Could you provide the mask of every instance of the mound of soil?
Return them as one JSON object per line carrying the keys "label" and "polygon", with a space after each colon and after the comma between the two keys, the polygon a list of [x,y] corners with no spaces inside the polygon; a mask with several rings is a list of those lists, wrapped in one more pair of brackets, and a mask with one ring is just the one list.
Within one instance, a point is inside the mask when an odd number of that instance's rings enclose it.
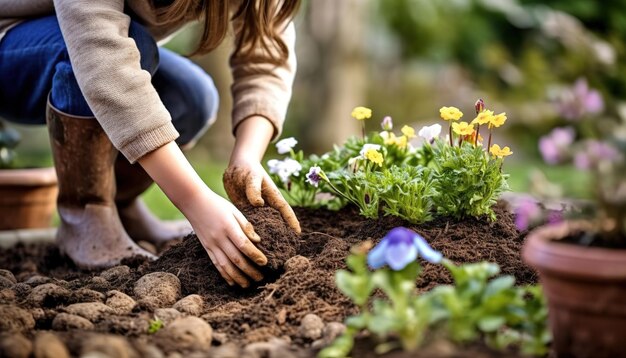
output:
{"label": "mound of soil", "polygon": [[[228,341],[240,347],[279,338],[293,346],[307,347],[322,336],[306,333],[301,326],[304,317],[313,313],[325,324],[343,321],[346,316],[355,313],[355,306],[334,287],[334,272],[343,267],[351,246],[368,239],[376,243],[394,226],[407,226],[424,236],[433,247],[443,252],[444,256],[458,263],[486,261],[498,262],[504,273],[516,276],[518,284],[536,283],[537,275],[521,261],[520,252],[524,237],[514,228],[512,215],[502,208],[497,209],[498,221],[493,223],[483,219],[453,221],[440,219],[423,225],[411,225],[396,218],[386,217],[374,221],[362,218],[351,208],[336,212],[319,210],[295,209],[303,230],[299,237],[288,228],[275,210],[268,208],[243,210],[263,240],[258,246],[268,257],[268,265],[264,269],[265,279],[254,287],[244,290],[228,286],[213,266],[197,237],[190,235],[180,243],[168,249],[154,263],[136,259],[125,261],[124,265],[102,272],[88,272],[79,270],[52,245],[22,246],[0,250],[0,267],[15,275],[16,283],[0,291],[0,305],[5,304],[6,309],[21,309],[34,317],[35,325],[16,330],[32,339],[38,330],[56,328],[70,331],[75,328],[103,333],[122,334],[131,339],[137,351],[153,344],[166,352],[176,351],[175,347],[162,347],[154,336],[147,335],[148,323],[154,316],[176,318],[182,312],[136,294],[135,285],[142,276],[157,272],[169,273],[168,280],[180,280],[173,294],[180,298],[194,294],[202,296],[204,304],[182,315],[194,312],[212,327],[213,345],[226,346]],[[423,274],[416,284],[421,291],[438,285],[451,283],[451,279],[442,267],[425,263]],[[110,311],[100,305],[98,311],[87,319],[79,315],[86,310],[67,306],[82,302],[101,302],[115,308]],[[73,355],[81,353],[80,334],[61,334]],[[120,312],[118,307],[128,307],[133,307]]]}

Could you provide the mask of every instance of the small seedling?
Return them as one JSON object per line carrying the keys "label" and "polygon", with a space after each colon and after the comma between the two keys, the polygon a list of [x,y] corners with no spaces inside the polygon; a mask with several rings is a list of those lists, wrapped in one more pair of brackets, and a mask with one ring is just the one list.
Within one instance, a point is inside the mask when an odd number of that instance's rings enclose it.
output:
{"label": "small seedling", "polygon": [[150,320],[148,330],[148,334],[154,334],[156,333],[164,327],[164,322],[157,317],[153,318],[155,319]]}

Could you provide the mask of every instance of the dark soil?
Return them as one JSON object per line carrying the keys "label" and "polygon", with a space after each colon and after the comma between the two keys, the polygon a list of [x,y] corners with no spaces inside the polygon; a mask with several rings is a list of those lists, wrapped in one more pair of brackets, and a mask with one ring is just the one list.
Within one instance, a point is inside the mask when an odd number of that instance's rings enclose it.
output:
{"label": "dark soil", "polygon": [[[14,298],[0,294],[0,302],[18,306],[32,311],[40,307],[32,298],[31,291],[40,284],[50,282],[61,288],[63,292],[53,292],[43,300],[44,311],[37,313],[35,330],[50,329],[56,313],[72,303],[98,300],[98,294],[114,290],[122,291],[134,298],[133,288],[136,280],[147,273],[162,271],[172,273],[180,279],[182,295],[199,294],[205,299],[201,316],[222,337],[213,344],[221,344],[227,341],[242,345],[282,337],[300,347],[307,347],[313,340],[303,337],[299,331],[300,322],[305,315],[313,312],[325,322],[342,322],[346,316],[355,312],[355,306],[335,288],[334,277],[335,270],[346,267],[344,262],[351,246],[368,239],[376,243],[392,228],[401,225],[414,229],[449,259],[458,263],[476,262],[485,260],[499,263],[503,273],[516,276],[518,284],[537,283],[537,277],[534,271],[521,262],[520,253],[524,237],[515,228],[512,216],[502,208],[497,209],[498,221],[494,223],[485,220],[469,219],[461,221],[438,220],[419,226],[408,224],[396,218],[386,217],[375,221],[364,219],[351,209],[334,212],[318,210],[295,209],[303,229],[300,237],[292,232],[272,208],[243,210],[263,240],[259,246],[268,256],[268,266],[264,268],[265,280],[256,286],[246,290],[230,287],[222,280],[199,241],[192,235],[165,251],[157,261],[130,260],[124,263],[130,267],[130,271],[101,277],[99,272],[80,271],[52,245],[22,246],[0,250],[0,269],[10,270],[16,277],[18,284],[12,287]],[[135,340],[152,342],[151,338],[137,329],[152,317],[154,306],[139,299],[132,312],[126,315],[106,314],[95,323],[94,331],[123,334]],[[451,283],[451,279],[441,266],[424,263],[424,271],[417,284],[418,289],[426,290],[438,285]],[[71,339],[77,335],[61,335],[74,354],[78,354],[79,344]],[[28,339],[34,334],[34,330],[24,330]]]}

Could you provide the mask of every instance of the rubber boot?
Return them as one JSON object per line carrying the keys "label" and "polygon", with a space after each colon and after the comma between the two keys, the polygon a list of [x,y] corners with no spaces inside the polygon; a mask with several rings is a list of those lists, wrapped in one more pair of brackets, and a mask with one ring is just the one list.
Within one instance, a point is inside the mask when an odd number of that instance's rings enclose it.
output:
{"label": "rubber boot", "polygon": [[123,228],[114,202],[115,192],[114,164],[118,153],[95,118],[72,116],[57,110],[48,103],[46,114],[54,163],[58,178],[59,190],[57,206],[61,222],[57,234],[57,243],[62,253],[70,257],[78,267],[89,269],[107,268],[119,264],[122,259],[140,255],[153,259],[157,258],[134,243]]}
{"label": "rubber boot", "polygon": [[130,164],[123,156],[119,155],[115,164],[115,176],[117,188],[117,193],[115,199],[122,223],[124,227],[132,239],[137,242],[142,241],[146,241],[155,245],[158,247],[164,243],[172,240],[182,238],[192,232],[192,228],[187,220],[162,221],[153,214],[139,196],[153,184],[152,180],[139,164]]}

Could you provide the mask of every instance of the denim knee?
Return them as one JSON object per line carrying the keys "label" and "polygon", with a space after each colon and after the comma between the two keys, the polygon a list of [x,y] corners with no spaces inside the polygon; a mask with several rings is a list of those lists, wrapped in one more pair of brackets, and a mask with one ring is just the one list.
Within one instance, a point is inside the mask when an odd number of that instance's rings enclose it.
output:
{"label": "denim knee", "polygon": [[201,68],[188,59],[162,47],[160,53],[160,67],[153,77],[152,82],[165,106],[172,116],[172,123],[179,133],[178,144],[187,148],[191,147],[206,131],[216,120],[219,104],[219,96],[218,91],[211,77]]}
{"label": "denim knee", "polygon": [[214,84],[212,79],[207,74],[201,86],[196,86],[198,96],[193,97],[187,104],[189,110],[187,115],[179,130],[181,136],[177,139],[177,143],[184,149],[188,149],[192,148],[208,129],[216,120],[219,106],[219,95],[217,89]]}
{"label": "denim knee", "polygon": [[141,25],[134,21],[131,21],[129,28],[129,37],[132,38],[135,42],[140,54],[140,64],[142,69],[147,71],[153,76],[158,68],[159,62],[159,52],[157,43],[150,33]]}
{"label": "denim knee", "polygon": [[[51,97],[50,99],[53,106],[61,111],[74,115],[81,116],[94,116],[82,94],[75,77],[69,58],[65,44],[63,42],[63,50],[66,56],[62,56],[63,60],[59,61],[55,66],[55,72],[52,79]],[[147,71],[152,75],[156,72],[159,62],[159,52],[156,42],[146,29],[135,21],[131,21],[129,28],[129,37],[134,40],[140,55],[140,65],[142,69]]]}

